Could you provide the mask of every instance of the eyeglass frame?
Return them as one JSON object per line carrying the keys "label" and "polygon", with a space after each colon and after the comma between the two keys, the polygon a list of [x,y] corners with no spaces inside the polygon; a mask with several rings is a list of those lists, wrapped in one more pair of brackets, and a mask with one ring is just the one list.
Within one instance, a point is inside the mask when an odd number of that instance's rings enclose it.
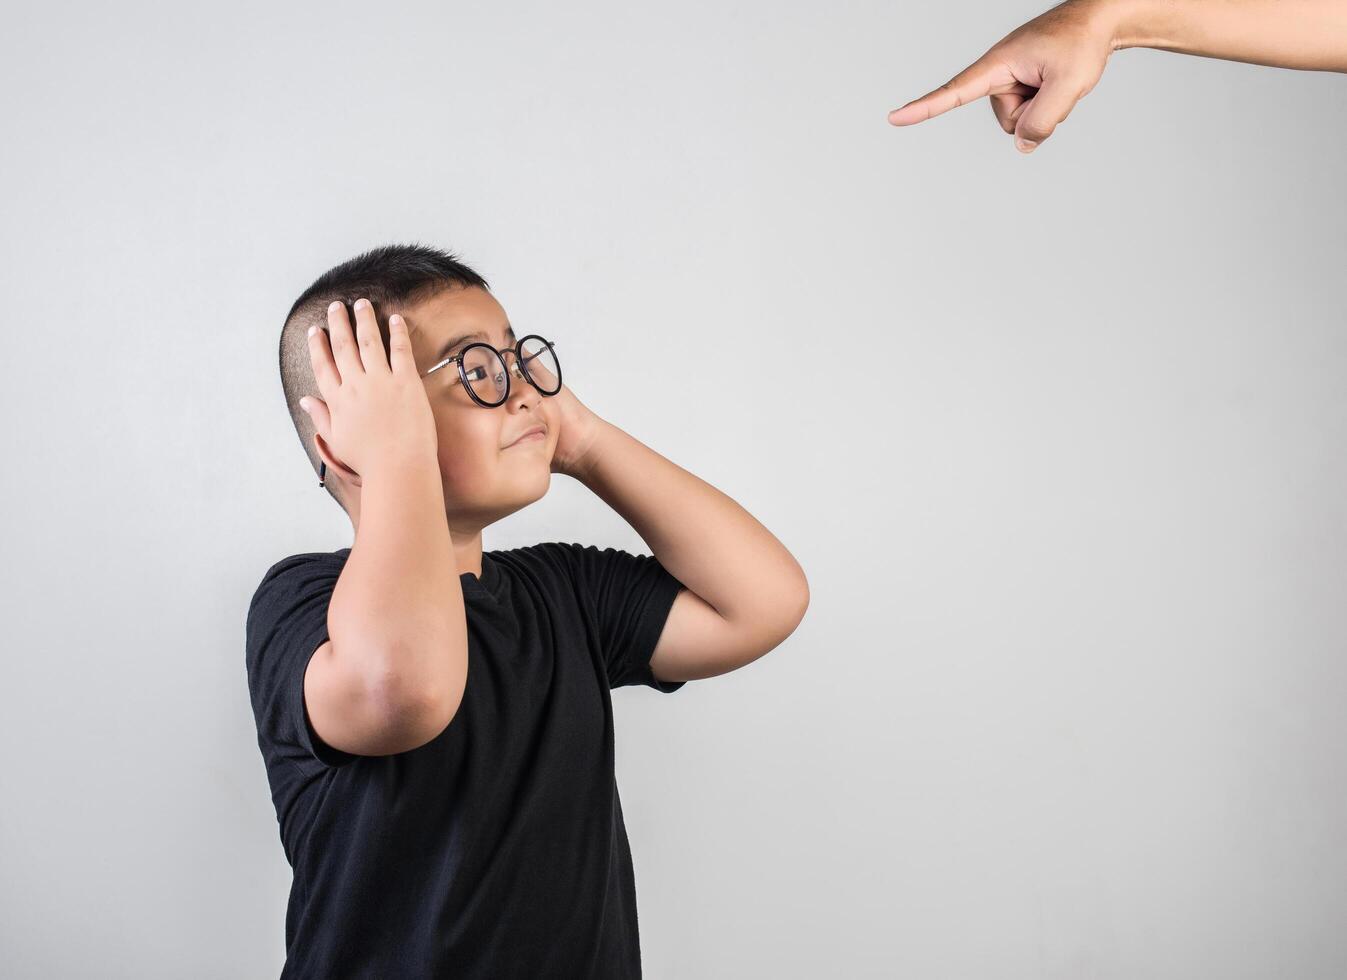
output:
{"label": "eyeglass frame", "polygon": [[[451,363],[455,363],[458,368],[459,380],[477,404],[485,408],[499,407],[508,401],[510,394],[510,366],[503,355],[510,353],[514,355],[515,371],[542,395],[548,398],[560,392],[562,381],[562,373],[558,358],[554,357],[558,386],[556,391],[546,392],[530,377],[526,364],[520,359],[519,352],[526,341],[536,338],[543,342],[549,350],[555,350],[555,344],[540,335],[533,334],[519,339],[513,348],[498,349],[486,342],[475,342],[464,346],[459,353],[445,358],[430,368],[419,377],[424,378]],[[506,368],[506,391],[499,402],[488,404],[481,400],[472,389],[463,364],[463,358],[473,347],[483,347],[493,352]]]}
{"label": "eyeglass frame", "polygon": [[[499,407],[507,403],[510,395],[511,369],[504,356],[508,352],[514,355],[514,370],[544,397],[552,397],[560,392],[562,384],[562,371],[558,358],[554,355],[553,360],[556,366],[557,390],[552,392],[544,392],[531,377],[525,364],[520,360],[519,351],[524,342],[535,337],[543,342],[549,350],[554,350],[556,345],[540,335],[533,334],[519,339],[513,348],[498,349],[488,343],[476,342],[466,345],[457,354],[444,358],[418,377],[423,379],[451,363],[457,364],[459,377],[457,383],[461,382],[471,398],[481,407],[489,409]],[[492,351],[506,368],[506,390],[501,400],[493,404],[486,404],[473,391],[463,366],[463,359],[467,352],[475,347],[484,347]],[[326,461],[320,461],[320,488],[325,486]]]}

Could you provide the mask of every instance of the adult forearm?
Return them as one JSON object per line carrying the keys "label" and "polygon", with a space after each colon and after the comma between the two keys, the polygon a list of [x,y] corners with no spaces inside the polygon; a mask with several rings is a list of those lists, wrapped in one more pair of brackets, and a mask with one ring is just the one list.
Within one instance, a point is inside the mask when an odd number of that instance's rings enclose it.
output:
{"label": "adult forearm", "polygon": [[768,624],[791,619],[808,599],[808,586],[801,567],[782,543],[747,511],[727,495],[666,458],[617,427],[605,422],[589,455],[593,461],[577,478],[632,525],[640,534],[662,565],[681,583],[716,609],[726,621]]}
{"label": "adult forearm", "polygon": [[461,586],[446,516],[441,479],[434,458],[373,469],[362,481],[358,525],[351,553],[336,585],[329,609],[329,630],[337,655],[361,658],[360,672],[369,679],[371,691],[391,704],[459,703],[467,672],[466,623]]}
{"label": "adult forearm", "polygon": [[1347,0],[1104,0],[1114,20],[1116,47],[1148,47],[1220,59],[1296,69],[1347,71]]}

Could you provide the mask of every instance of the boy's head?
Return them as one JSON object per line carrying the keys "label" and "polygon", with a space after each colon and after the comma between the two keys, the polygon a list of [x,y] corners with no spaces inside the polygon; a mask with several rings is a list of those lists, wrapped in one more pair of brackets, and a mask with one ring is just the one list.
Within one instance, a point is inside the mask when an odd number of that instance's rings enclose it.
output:
{"label": "boy's head", "polygon": [[[355,322],[351,307],[357,298],[369,299],[378,320],[387,357],[388,317],[397,312],[406,320],[417,368],[435,419],[440,471],[452,533],[469,535],[542,497],[550,484],[550,464],[558,433],[549,400],[516,373],[513,356],[505,355],[510,373],[510,396],[504,404],[486,409],[474,401],[458,378],[457,366],[450,363],[427,375],[427,370],[471,342],[485,342],[501,350],[515,346],[516,338],[503,309],[489,290],[486,280],[447,252],[421,245],[389,245],[370,250],[327,271],[302,293],[286,318],[280,341],[280,370],[287,406],[315,474],[326,461],[325,485],[355,524],[359,519],[360,478],[335,458],[299,402],[302,397],[321,398],[312,370],[307,332],[310,325],[327,326],[327,306],[335,300],[343,302],[354,333]],[[527,428],[540,423],[548,428],[544,439],[509,444]]]}

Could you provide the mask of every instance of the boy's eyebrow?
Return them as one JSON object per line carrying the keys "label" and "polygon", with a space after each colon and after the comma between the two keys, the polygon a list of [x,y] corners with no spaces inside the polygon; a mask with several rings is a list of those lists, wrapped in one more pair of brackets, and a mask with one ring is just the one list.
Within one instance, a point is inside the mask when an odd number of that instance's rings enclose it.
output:
{"label": "boy's eyebrow", "polygon": [[[446,357],[458,347],[469,341],[478,340],[489,342],[489,336],[481,330],[453,337],[446,342],[432,359],[432,364],[437,363]],[[512,325],[507,324],[506,331],[507,343],[511,345],[516,344],[516,338]]]}

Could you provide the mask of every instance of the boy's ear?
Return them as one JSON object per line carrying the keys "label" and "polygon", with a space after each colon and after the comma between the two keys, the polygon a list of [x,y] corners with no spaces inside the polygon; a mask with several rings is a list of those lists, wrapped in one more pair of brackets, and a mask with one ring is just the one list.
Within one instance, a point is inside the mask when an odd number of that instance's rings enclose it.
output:
{"label": "boy's ear", "polygon": [[315,442],[315,446],[322,460],[326,464],[328,480],[334,472],[345,482],[356,487],[362,486],[361,478],[358,474],[337,460],[326,445],[321,435],[315,431],[313,438]]}

